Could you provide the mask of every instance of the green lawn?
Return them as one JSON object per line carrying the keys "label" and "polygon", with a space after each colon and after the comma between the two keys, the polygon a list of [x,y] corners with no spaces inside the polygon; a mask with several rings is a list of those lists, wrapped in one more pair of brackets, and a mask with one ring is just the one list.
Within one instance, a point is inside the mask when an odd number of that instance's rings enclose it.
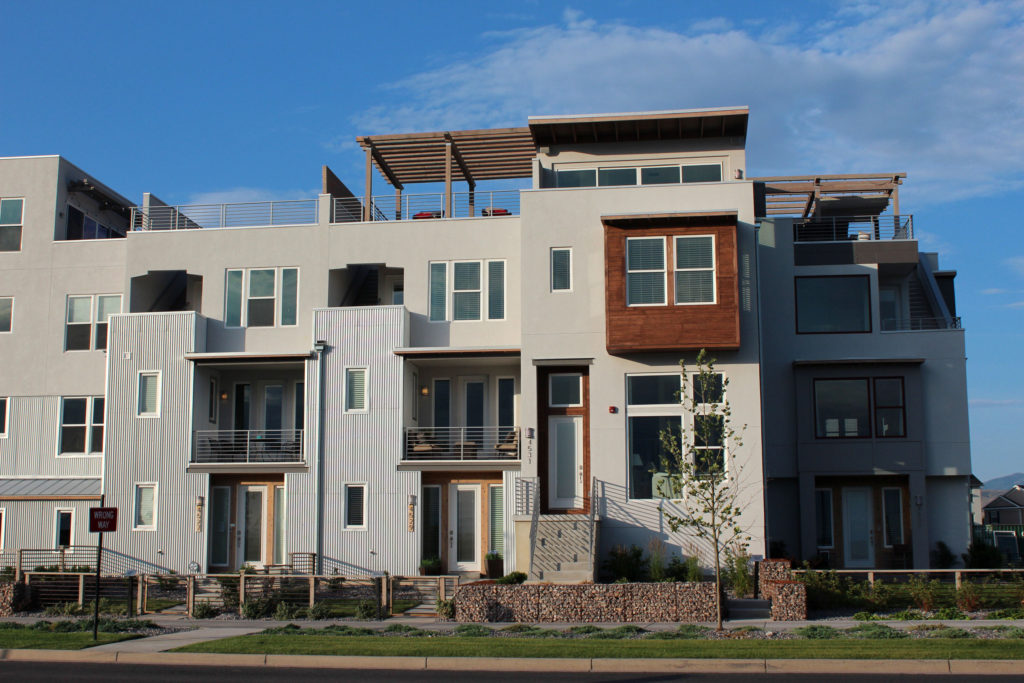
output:
{"label": "green lawn", "polygon": [[74,650],[86,648],[97,645],[138,638],[138,634],[126,633],[111,633],[99,632],[97,641],[93,641],[91,632],[81,632],[59,633],[29,629],[0,630],[0,649],[37,649]]}
{"label": "green lawn", "polygon": [[443,636],[424,638],[373,636],[262,635],[258,634],[189,645],[175,651],[190,652],[445,657],[653,658],[771,658],[780,659],[803,658],[926,659],[1024,659],[1024,642],[1003,640],[960,640],[954,639],[904,640],[681,640],[616,640],[613,645],[606,640],[526,639],[485,637],[481,638]]}

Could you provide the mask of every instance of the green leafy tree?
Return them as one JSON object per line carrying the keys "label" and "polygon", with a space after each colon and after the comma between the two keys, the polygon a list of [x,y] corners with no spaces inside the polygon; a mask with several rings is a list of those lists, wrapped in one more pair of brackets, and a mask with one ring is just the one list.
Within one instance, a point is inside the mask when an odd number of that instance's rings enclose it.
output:
{"label": "green leafy tree", "polygon": [[662,515],[673,533],[686,528],[709,546],[713,561],[716,590],[717,630],[722,631],[723,612],[721,597],[724,560],[730,552],[744,551],[751,538],[740,524],[744,503],[740,483],[741,467],[734,456],[742,444],[743,427],[737,429],[732,426],[730,405],[726,393],[728,379],[715,371],[715,361],[702,349],[698,354],[692,380],[685,361],[681,361],[682,384],[679,399],[684,411],[691,419],[683,421],[682,429],[666,429],[661,432],[661,470],[657,473],[655,493],[662,497],[675,499],[675,506],[662,506]]}

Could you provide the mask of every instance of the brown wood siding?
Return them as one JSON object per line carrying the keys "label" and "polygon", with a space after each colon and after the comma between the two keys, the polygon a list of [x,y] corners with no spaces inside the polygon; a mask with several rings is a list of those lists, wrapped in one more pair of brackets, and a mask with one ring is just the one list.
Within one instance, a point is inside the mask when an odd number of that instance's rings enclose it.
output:
{"label": "brown wood siding", "polygon": [[481,571],[485,570],[485,557],[489,547],[490,516],[489,511],[490,485],[501,485],[503,481],[502,474],[497,472],[465,473],[445,472],[423,472],[421,486],[439,486],[441,495],[441,541],[440,545],[442,568],[442,573],[448,574],[449,552],[450,488],[451,484],[474,484],[480,486],[480,507],[479,512],[481,525],[478,552]]}
{"label": "brown wood siding", "polygon": [[[540,508],[542,513],[590,514],[590,490],[591,472],[589,436],[590,432],[589,373],[589,366],[538,367],[537,389],[538,399],[538,469],[540,483]],[[548,420],[549,416],[583,416],[582,433],[583,483],[583,504],[581,508],[563,509],[554,509],[549,507],[550,480],[548,462]],[[549,374],[578,373],[582,374],[581,389],[582,406],[574,407],[549,407]]]}
{"label": "brown wood siding", "polygon": [[[829,568],[845,568],[842,490],[847,487],[866,487],[872,490],[872,507],[875,568],[882,569],[908,569],[912,567],[911,550],[912,546],[911,503],[908,480],[906,476],[869,476],[853,477],[816,477],[815,489],[831,489],[833,499],[833,548],[827,551],[830,557]],[[903,527],[903,551],[905,556],[901,556],[897,547],[886,547],[884,541],[884,506],[883,491],[887,488],[897,488],[901,490],[901,496]],[[813,516],[816,511],[812,509],[809,514]]]}
{"label": "brown wood siding", "polygon": [[[670,351],[705,348],[739,349],[740,343],[737,231],[736,224],[718,216],[719,220],[705,226],[625,227],[605,223],[606,338],[607,349],[611,354],[641,351]],[[674,239],[666,239],[666,254],[667,278],[666,305],[634,307],[626,306],[626,271],[625,250],[627,237],[697,235],[715,235],[715,255],[717,300],[715,304],[691,305],[674,305]]]}

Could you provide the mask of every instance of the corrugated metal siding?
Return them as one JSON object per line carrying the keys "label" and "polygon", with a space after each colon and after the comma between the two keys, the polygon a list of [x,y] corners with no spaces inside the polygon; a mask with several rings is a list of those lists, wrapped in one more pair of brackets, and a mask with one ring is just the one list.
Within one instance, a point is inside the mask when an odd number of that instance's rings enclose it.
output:
{"label": "corrugated metal siding", "polygon": [[286,552],[316,552],[317,506],[317,495],[319,420],[319,385],[318,381],[319,365],[317,360],[313,359],[305,362],[305,416],[304,435],[305,457],[309,467],[307,472],[285,474],[286,518]]}
{"label": "corrugated metal siding", "polygon": [[[418,533],[408,530],[408,497],[419,494],[419,474],[396,471],[401,457],[403,401],[403,361],[392,352],[405,341],[405,315],[404,308],[393,306],[316,310],[314,326],[316,339],[327,341],[330,348],[322,356],[324,387],[324,544],[325,570],[351,574],[388,572],[413,575],[418,567]],[[361,414],[344,414],[345,368],[352,366],[368,368],[368,411]],[[345,483],[366,483],[366,530],[347,530],[343,526]],[[289,527],[294,529],[294,520],[289,520]]]}
{"label": "corrugated metal siding", "polygon": [[57,457],[60,410],[60,396],[14,396],[10,398],[8,436],[0,440],[0,476],[34,476],[57,477],[101,476],[102,457],[68,456]]}
{"label": "corrugated metal siding", "polygon": [[505,528],[504,533],[505,569],[506,573],[513,571],[516,565],[515,525],[513,521],[515,517],[515,499],[516,483],[520,476],[519,471],[506,470],[503,474],[503,496]]}
{"label": "corrugated metal siding", "polygon": [[[4,509],[4,550],[53,548],[55,539],[55,510],[60,509],[74,510],[73,525],[73,545],[95,545],[97,536],[88,532],[88,509],[97,505],[96,501],[22,501],[0,500],[0,509]],[[105,540],[112,538],[116,534],[107,534]]]}
{"label": "corrugated metal siding", "polygon": [[53,497],[66,496],[99,496],[101,489],[101,480],[97,478],[72,478],[68,479],[48,478],[34,478],[25,478],[0,479],[0,499],[10,496],[49,496]]}
{"label": "corrugated metal siding", "polygon": [[[119,531],[108,538],[113,549],[148,562],[185,572],[190,562],[205,563],[205,535],[195,530],[195,504],[198,496],[207,497],[208,475],[185,472],[191,446],[192,384],[192,365],[183,355],[196,350],[198,316],[191,312],[182,313],[126,314],[112,317],[110,324],[107,412],[105,487],[106,504],[120,508]],[[157,482],[157,527],[155,531],[132,531],[134,486],[138,482]],[[137,374],[146,370],[160,370],[160,414],[158,418],[136,417]]]}

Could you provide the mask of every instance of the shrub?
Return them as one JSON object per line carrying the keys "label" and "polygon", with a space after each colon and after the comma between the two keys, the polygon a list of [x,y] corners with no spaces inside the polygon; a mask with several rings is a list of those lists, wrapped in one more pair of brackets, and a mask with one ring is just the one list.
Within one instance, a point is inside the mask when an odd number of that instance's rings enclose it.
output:
{"label": "shrub", "polygon": [[496,584],[510,585],[521,584],[526,581],[527,577],[526,573],[518,571],[514,571],[506,575],[495,580]]}
{"label": "shrub", "polygon": [[695,553],[682,560],[677,557],[673,557],[666,569],[666,575],[676,581],[689,582],[699,582],[703,580],[703,571],[700,565],[699,558]]}
{"label": "shrub", "polygon": [[823,625],[811,625],[797,628],[793,631],[804,638],[811,639],[835,639],[841,636],[841,632],[832,627]]}
{"label": "shrub", "polygon": [[429,576],[436,575],[440,575],[442,568],[442,564],[440,558],[436,557],[429,557],[421,560],[419,567],[423,575]]}
{"label": "shrub", "polygon": [[447,620],[453,620],[455,617],[455,603],[454,599],[450,599],[446,600],[438,599],[435,604],[439,618]]}
{"label": "shrub", "polygon": [[220,610],[208,601],[200,601],[195,603],[192,612],[192,618],[197,619],[207,619],[215,617],[220,613]]}
{"label": "shrub", "polygon": [[281,621],[288,621],[302,617],[304,613],[304,609],[295,605],[290,605],[283,601],[278,603],[274,611],[274,619]]}
{"label": "shrub", "polygon": [[972,612],[977,611],[981,603],[981,595],[979,587],[973,583],[966,580],[962,582],[961,586],[956,592],[956,606],[961,610],[965,612]]}
{"label": "shrub", "polygon": [[943,627],[929,632],[927,637],[932,638],[953,638],[957,639],[970,638],[976,638],[975,634],[964,629],[949,627]]}
{"label": "shrub", "polygon": [[241,609],[242,616],[247,619],[259,619],[270,616],[275,613],[278,603],[277,599],[270,597],[264,597],[262,598],[250,599],[243,603]]}
{"label": "shrub", "polygon": [[923,577],[914,575],[907,581],[907,590],[916,606],[923,611],[931,611],[935,605],[938,593],[941,588],[940,582],[936,580],[929,580]]}
{"label": "shrub", "polygon": [[587,635],[599,632],[602,629],[591,624],[584,624],[582,625],[574,626],[569,628],[568,632],[574,635]]}
{"label": "shrub", "polygon": [[956,607],[948,606],[941,608],[934,613],[934,618],[946,620],[966,620],[970,618]]}
{"label": "shrub", "polygon": [[493,561],[502,560],[502,553],[495,551],[488,551],[485,555],[485,560],[489,561]]}
{"label": "shrub", "polygon": [[617,545],[610,551],[608,560],[604,564],[604,569],[616,579],[624,578],[631,582],[640,581],[646,576],[648,568],[648,560],[643,557],[643,550],[638,546],[632,545],[627,548],[621,545]]}
{"label": "shrub", "polygon": [[903,631],[892,628],[884,624],[876,623],[864,623],[846,630],[848,634],[855,638],[866,639],[895,639],[908,638],[909,634]]}
{"label": "shrub", "polygon": [[529,634],[540,630],[539,627],[532,625],[517,623],[499,629],[501,632],[517,634]]}
{"label": "shrub", "polygon": [[975,540],[968,546],[967,553],[961,554],[966,568],[999,568],[1003,563],[1003,558],[1002,554],[995,546],[988,543]]}
{"label": "shrub", "polygon": [[920,620],[924,619],[924,615],[917,611],[908,609],[896,612],[891,615],[891,618],[895,620],[906,621]]}
{"label": "shrub", "polygon": [[649,574],[652,581],[659,582],[663,581],[668,577],[666,571],[665,559],[667,548],[664,542],[657,538],[652,538],[648,544],[648,554]]}
{"label": "shrub", "polygon": [[991,611],[988,615],[988,618],[993,619],[1020,619],[1024,618],[1024,609],[1011,608],[1009,609],[999,609]]}
{"label": "shrub", "polygon": [[490,628],[476,624],[461,624],[455,628],[454,633],[456,636],[465,637],[484,637],[489,636],[494,632]]}
{"label": "shrub", "polygon": [[935,548],[932,552],[931,557],[932,567],[939,569],[950,569],[956,561],[956,556],[950,549],[947,544],[942,541],[938,541]]}
{"label": "shrub", "polygon": [[870,601],[864,598],[864,589],[856,584],[848,577],[839,575],[833,569],[824,571],[806,571],[798,577],[807,587],[808,606],[816,609],[850,606],[862,606]]}
{"label": "shrub", "polygon": [[82,613],[84,609],[75,602],[65,602],[63,603],[58,603],[47,606],[44,610],[44,616],[74,616]]}
{"label": "shrub", "polygon": [[724,578],[726,582],[732,589],[737,598],[742,598],[753,594],[753,578],[749,566],[749,556],[741,551],[735,552],[729,551],[725,557]]}
{"label": "shrub", "polygon": [[591,634],[588,638],[597,639],[625,639],[634,637],[647,631],[643,628],[633,625],[625,625],[605,630],[600,630]]}
{"label": "shrub", "polygon": [[355,618],[362,620],[377,620],[381,617],[379,604],[374,601],[370,600],[362,600],[356,605]]}
{"label": "shrub", "polygon": [[307,618],[313,620],[322,620],[330,617],[330,611],[326,603],[322,602],[318,602],[307,609]]}
{"label": "shrub", "polygon": [[852,618],[857,621],[872,621],[881,619],[882,617],[874,613],[866,611],[861,611],[854,613]]}

